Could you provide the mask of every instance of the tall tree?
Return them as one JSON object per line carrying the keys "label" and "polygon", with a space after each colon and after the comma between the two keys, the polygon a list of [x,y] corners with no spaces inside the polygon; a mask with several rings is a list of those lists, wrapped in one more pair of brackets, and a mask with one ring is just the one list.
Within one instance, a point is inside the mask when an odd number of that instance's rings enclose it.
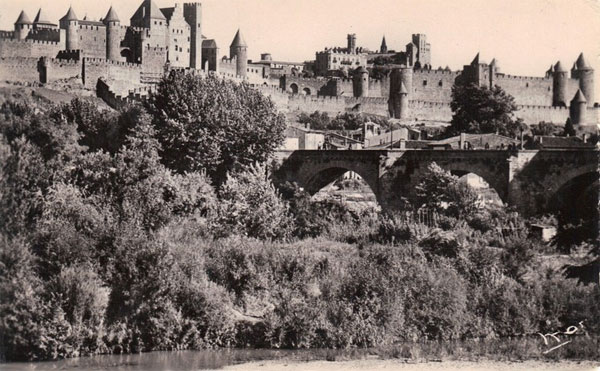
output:
{"label": "tall tree", "polygon": [[462,132],[467,133],[498,133],[502,135],[512,136],[520,134],[521,130],[527,130],[527,126],[519,119],[515,119],[513,113],[517,108],[513,97],[498,86],[491,88],[470,83],[469,84],[457,83],[452,87],[452,97],[451,108],[453,112],[453,116],[447,134],[452,135],[456,135]]}
{"label": "tall tree", "polygon": [[165,165],[180,173],[204,169],[218,183],[223,181],[226,173],[237,163],[244,165],[266,160],[271,152],[281,144],[284,136],[285,122],[283,115],[278,114],[274,102],[246,84],[239,84],[213,76],[204,77],[179,71],[172,71],[159,82],[157,90],[148,100],[147,109],[152,116],[157,138],[162,146],[161,156]]}

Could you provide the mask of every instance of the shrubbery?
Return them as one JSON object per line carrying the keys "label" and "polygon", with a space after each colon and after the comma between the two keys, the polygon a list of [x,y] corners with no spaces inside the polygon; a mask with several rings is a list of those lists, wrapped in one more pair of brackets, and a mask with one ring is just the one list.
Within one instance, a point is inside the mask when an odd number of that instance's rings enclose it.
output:
{"label": "shrubbery", "polygon": [[[577,286],[558,272],[535,273],[535,255],[545,248],[528,238],[523,219],[502,209],[474,209],[473,193],[435,165],[419,184],[419,196],[405,213],[390,215],[328,199],[316,201],[295,185],[272,186],[265,166],[252,164],[250,154],[241,161],[220,158],[230,171],[218,186],[202,169],[178,168],[161,156],[169,133],[159,131],[142,107],[130,107],[106,119],[87,103],[76,102],[37,114],[23,105],[3,104],[0,110],[0,345],[5,360],[52,359],[93,354],[241,346],[266,346],[280,348],[330,347],[334,348],[383,346],[400,341],[441,340],[446,341],[485,336],[496,337],[552,331],[584,321],[588,334],[600,335],[598,324],[600,295],[596,287]],[[414,215],[424,209],[438,215],[424,223]],[[278,118],[266,120],[277,127]],[[189,125],[201,125],[190,118]]]}

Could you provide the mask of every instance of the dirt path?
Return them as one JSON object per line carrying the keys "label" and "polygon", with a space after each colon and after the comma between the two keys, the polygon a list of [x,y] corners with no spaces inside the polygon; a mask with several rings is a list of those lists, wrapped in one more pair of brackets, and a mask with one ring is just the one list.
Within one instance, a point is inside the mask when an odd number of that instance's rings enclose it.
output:
{"label": "dirt path", "polygon": [[536,370],[563,371],[588,370],[600,371],[600,362],[592,362],[588,361],[576,362],[568,361],[552,362],[529,361],[516,363],[512,362],[485,361],[477,362],[455,361],[409,364],[396,360],[362,360],[335,362],[321,361],[302,362],[278,360],[279,361],[264,361],[248,363],[226,367],[225,370],[264,371],[321,371],[325,370],[338,371],[345,370],[378,371],[382,370],[389,371],[397,370],[406,371],[445,371],[449,370],[472,371],[486,370],[499,371],[525,371]]}

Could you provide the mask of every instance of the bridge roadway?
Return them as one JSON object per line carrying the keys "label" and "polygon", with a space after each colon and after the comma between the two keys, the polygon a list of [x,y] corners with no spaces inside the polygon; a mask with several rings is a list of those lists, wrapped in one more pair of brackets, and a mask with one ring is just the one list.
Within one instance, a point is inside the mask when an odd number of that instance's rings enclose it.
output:
{"label": "bridge roadway", "polygon": [[274,173],[274,180],[295,182],[313,195],[349,170],[360,175],[371,188],[382,208],[391,209],[399,207],[401,199],[414,197],[415,186],[430,163],[435,162],[443,168],[457,175],[472,173],[482,177],[497,193],[504,203],[514,207],[525,215],[557,210],[573,204],[582,193],[598,183],[600,170],[599,151],[586,149],[559,150],[437,150],[408,149],[376,150],[363,149],[359,150],[279,150],[273,156],[280,166]]}

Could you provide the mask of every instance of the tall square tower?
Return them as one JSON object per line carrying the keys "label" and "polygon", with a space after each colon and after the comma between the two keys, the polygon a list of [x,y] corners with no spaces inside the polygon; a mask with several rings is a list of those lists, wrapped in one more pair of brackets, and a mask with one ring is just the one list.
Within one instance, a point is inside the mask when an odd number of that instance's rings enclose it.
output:
{"label": "tall square tower", "polygon": [[184,3],[184,17],[186,21],[190,26],[190,68],[202,69],[202,17],[202,12],[201,3]]}

